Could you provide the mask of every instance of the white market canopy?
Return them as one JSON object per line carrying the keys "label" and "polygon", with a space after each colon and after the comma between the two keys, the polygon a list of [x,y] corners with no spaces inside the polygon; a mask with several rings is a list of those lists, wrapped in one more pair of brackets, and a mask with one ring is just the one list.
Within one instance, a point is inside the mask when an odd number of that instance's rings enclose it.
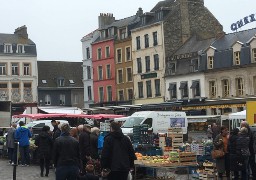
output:
{"label": "white market canopy", "polygon": [[246,119],[246,110],[243,111],[229,114],[229,119]]}
{"label": "white market canopy", "polygon": [[40,110],[45,112],[46,113],[58,113],[63,114],[61,113],[66,114],[83,114],[83,112],[80,108],[74,107],[58,107],[51,106],[47,107],[38,107],[39,110],[40,108]]}

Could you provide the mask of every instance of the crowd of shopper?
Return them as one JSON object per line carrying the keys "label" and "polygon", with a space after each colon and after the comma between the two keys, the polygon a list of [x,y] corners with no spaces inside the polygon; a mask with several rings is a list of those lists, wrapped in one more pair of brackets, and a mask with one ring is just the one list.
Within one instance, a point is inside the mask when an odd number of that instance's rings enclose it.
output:
{"label": "crowd of shopper", "polygon": [[[214,149],[220,150],[224,152],[224,156],[216,158],[216,166],[218,174],[219,179],[223,179],[223,175],[225,174],[228,180],[231,179],[237,180],[240,179],[245,180],[249,180],[251,174],[253,180],[256,180],[256,164],[255,160],[256,148],[256,133],[252,133],[250,127],[246,121],[242,121],[240,128],[240,130],[237,128],[233,129],[230,133],[227,127],[223,126],[219,128],[216,124],[213,124],[212,129],[212,136],[214,145]],[[219,132],[214,138],[214,131]]]}
{"label": "crowd of shopper", "polygon": [[[105,136],[102,150],[100,155],[98,149],[98,139],[100,132],[97,127],[92,127],[88,124],[80,125],[74,128],[65,123],[60,126],[57,121],[53,120],[51,125],[55,128],[51,132],[49,126],[44,126],[40,134],[35,137],[36,152],[36,156],[38,159],[40,167],[40,176],[49,177],[49,170],[52,165],[55,171],[56,180],[96,180],[100,178],[111,180],[127,180],[128,174],[134,166],[134,161],[136,158],[132,144],[129,138],[123,134],[118,123],[114,122],[110,123],[110,132]],[[21,160],[20,163],[21,166],[30,166],[29,145],[29,140],[32,136],[31,130],[26,127],[22,121],[17,129],[15,124],[13,124],[7,135],[7,143],[9,155],[9,160],[11,164],[15,164],[17,161],[15,155],[16,154],[14,146],[15,142],[19,142],[19,151]]]}

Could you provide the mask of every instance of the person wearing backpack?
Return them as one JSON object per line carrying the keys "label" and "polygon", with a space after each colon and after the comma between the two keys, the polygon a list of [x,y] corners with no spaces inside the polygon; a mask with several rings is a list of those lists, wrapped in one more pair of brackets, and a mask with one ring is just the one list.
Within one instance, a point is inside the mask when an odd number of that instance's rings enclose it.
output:
{"label": "person wearing backpack", "polygon": [[136,160],[136,158],[134,150],[131,142],[129,138],[123,134],[119,124],[116,122],[112,122],[110,125],[110,133],[105,137],[102,151],[101,158],[102,173],[107,175],[108,173],[108,179],[113,180],[127,180],[130,170],[134,168],[134,160]]}

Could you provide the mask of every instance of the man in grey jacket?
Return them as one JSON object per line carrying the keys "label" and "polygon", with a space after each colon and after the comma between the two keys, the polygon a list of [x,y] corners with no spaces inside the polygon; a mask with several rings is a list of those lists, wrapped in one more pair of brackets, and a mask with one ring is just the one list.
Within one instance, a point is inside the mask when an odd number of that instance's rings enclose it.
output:
{"label": "man in grey jacket", "polygon": [[14,145],[15,139],[14,135],[15,137],[15,131],[17,126],[16,124],[12,124],[11,128],[8,130],[6,138],[6,143],[8,150],[8,156],[9,162],[10,164],[14,164],[16,157],[16,152],[14,148],[15,147]]}

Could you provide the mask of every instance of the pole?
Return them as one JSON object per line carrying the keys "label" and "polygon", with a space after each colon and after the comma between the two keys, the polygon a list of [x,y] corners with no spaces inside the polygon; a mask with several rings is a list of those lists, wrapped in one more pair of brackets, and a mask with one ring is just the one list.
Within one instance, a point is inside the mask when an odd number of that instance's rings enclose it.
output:
{"label": "pole", "polygon": [[15,156],[14,160],[15,162],[13,166],[13,180],[16,180],[16,172],[18,164],[18,158],[19,146],[19,142],[15,142],[14,153],[16,153]]}

